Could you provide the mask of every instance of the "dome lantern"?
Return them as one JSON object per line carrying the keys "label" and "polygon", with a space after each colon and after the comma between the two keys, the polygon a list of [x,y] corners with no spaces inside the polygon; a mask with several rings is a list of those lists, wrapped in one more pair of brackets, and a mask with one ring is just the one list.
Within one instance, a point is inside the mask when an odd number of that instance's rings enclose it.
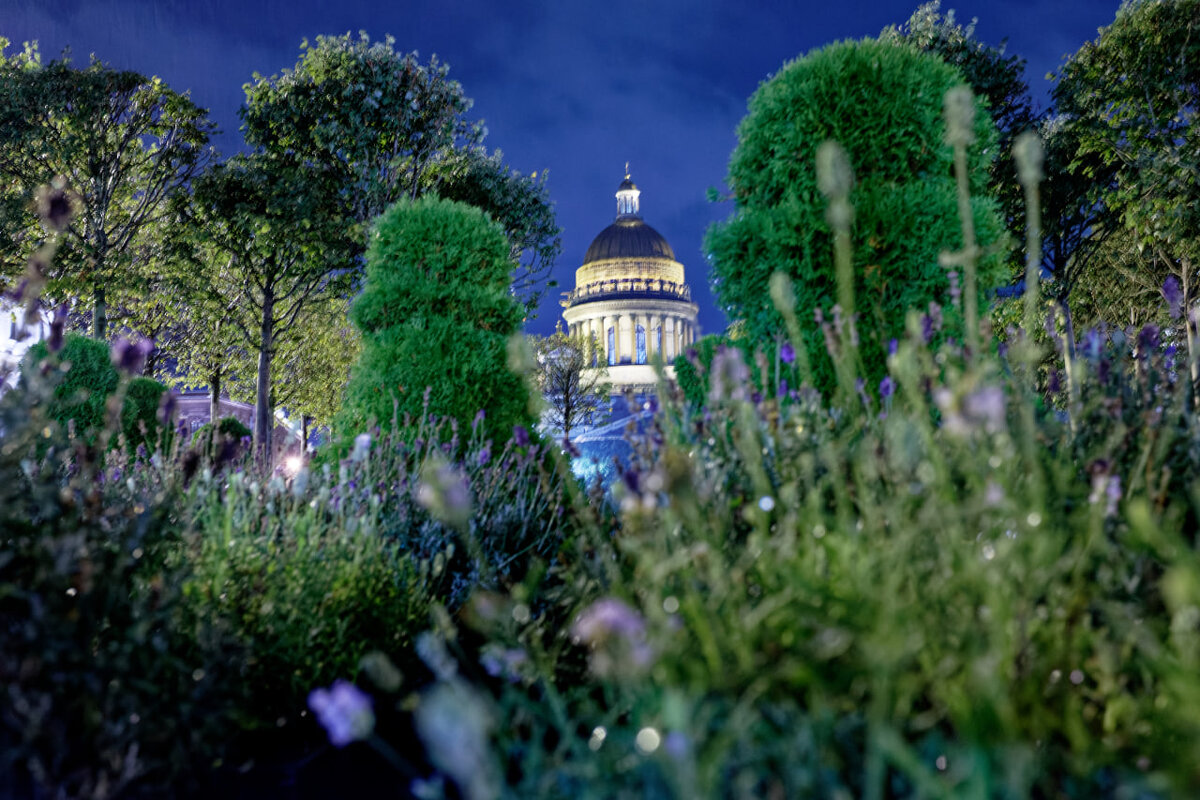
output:
{"label": "dome lantern", "polygon": [[626,162],[625,178],[620,185],[616,194],[618,215],[618,219],[625,217],[639,217],[639,200],[640,192],[631,179],[628,162]]}

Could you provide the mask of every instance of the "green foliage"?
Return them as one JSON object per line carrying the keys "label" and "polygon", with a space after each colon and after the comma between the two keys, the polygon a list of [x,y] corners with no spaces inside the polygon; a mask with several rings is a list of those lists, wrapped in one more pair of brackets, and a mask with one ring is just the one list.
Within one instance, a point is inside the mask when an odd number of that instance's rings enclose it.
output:
{"label": "green foliage", "polygon": [[44,361],[53,370],[62,372],[61,380],[55,385],[53,399],[45,412],[63,428],[73,427],[78,435],[93,444],[106,425],[110,400],[120,389],[121,403],[120,430],[128,452],[132,455],[141,444],[149,451],[156,449],[165,430],[158,418],[158,411],[166,386],[149,378],[136,377],[122,384],[120,374],[112,363],[109,345],[77,334],[66,334],[61,350],[51,356],[44,341],[36,343],[27,353],[23,370],[27,380]]}
{"label": "green foliage", "polygon": [[[686,404],[699,409],[707,403],[711,386],[713,364],[719,353],[735,348],[741,352],[740,362],[748,367],[748,375],[757,386],[763,383],[752,349],[754,344],[743,335],[735,336],[728,334],[721,336],[709,334],[697,340],[690,349],[695,351],[695,357],[691,358],[688,354],[682,354],[675,359],[676,380]],[[767,391],[772,395],[775,391],[768,382]]]}
{"label": "green foliage", "polygon": [[1013,156],[1013,145],[1017,135],[1034,127],[1037,119],[1024,75],[1025,59],[1006,53],[1004,41],[998,46],[987,45],[975,38],[975,19],[965,27],[956,21],[953,8],[940,14],[941,0],[931,0],[918,7],[903,26],[891,26],[880,33],[879,41],[909,46],[921,51],[935,54],[960,71],[972,90],[987,109],[998,130],[998,154],[990,168],[988,183],[989,195],[998,200],[1019,254],[1024,238],[1024,202]]}
{"label": "green foliage", "polygon": [[69,183],[64,187],[78,212],[76,221],[63,225],[59,233],[63,246],[48,277],[51,299],[91,297],[94,331],[99,339],[105,336],[109,294],[117,301],[137,286],[136,277],[157,241],[146,236],[167,213],[168,199],[201,170],[213,155],[206,145],[213,128],[204,111],[157,79],[115,69],[96,60],[79,70],[63,58],[44,65],[27,51],[26,55],[0,59],[0,190],[0,223],[17,249],[6,252],[3,264],[10,269],[22,266],[48,236],[37,230],[35,190],[63,175]]}
{"label": "green foliage", "polygon": [[185,618],[179,596],[186,570],[166,564],[166,555],[179,540],[181,492],[177,471],[162,471],[141,460],[119,470],[120,454],[103,454],[93,440],[117,439],[118,429],[71,438],[54,414],[62,407],[60,387],[90,365],[92,376],[111,370],[105,345],[81,337],[66,344],[77,363],[68,373],[29,371],[19,386],[0,398],[0,430],[5,431],[0,454],[0,680],[6,688],[0,706],[0,792],[8,796],[110,797],[137,787],[186,785],[186,776],[205,766],[204,754],[217,751],[234,716],[225,681],[238,646],[213,629]]}
{"label": "green foliage", "polygon": [[162,383],[146,377],[134,377],[126,384],[122,417],[122,429],[127,450],[132,454],[137,452],[140,445],[147,454],[157,449],[168,450],[168,443],[160,440],[163,434],[171,432],[169,428],[164,428],[159,419],[159,411],[166,388]]}
{"label": "green foliage", "polygon": [[486,432],[497,441],[506,441],[515,425],[531,426],[528,391],[522,379],[507,368],[507,343],[522,321],[521,308],[508,293],[510,249],[501,229],[480,210],[449,201],[425,197],[413,203],[399,202],[380,218],[372,235],[365,286],[350,314],[362,334],[362,355],[353,372],[336,429],[345,441],[374,423],[386,426],[407,414],[418,418],[424,411],[456,420],[465,428],[481,409],[486,409]]}
{"label": "green foliage", "polygon": [[203,452],[211,459],[216,457],[224,443],[228,442],[239,445],[244,441],[252,437],[252,430],[234,416],[227,416],[219,419],[216,423],[215,430],[212,422],[202,425],[193,432],[191,441],[198,444],[203,448]]}
{"label": "green foliage", "polygon": [[485,149],[473,147],[450,152],[430,168],[432,192],[442,198],[466,203],[481,209],[502,225],[511,244],[513,262],[519,266],[513,273],[512,290],[525,306],[527,317],[534,316],[539,299],[553,282],[547,283],[548,274],[561,251],[561,240],[546,182],[548,172],[526,176],[506,166],[499,151],[489,155]]}
{"label": "green foliage", "polygon": [[[961,245],[950,147],[944,138],[943,95],[963,80],[957,71],[939,60],[903,47],[866,40],[828,46],[790,63],[756,92],[738,131],[739,144],[732,157],[728,179],[736,205],[734,216],[710,229],[705,243],[714,263],[714,288],[729,317],[744,320],[749,337],[757,343],[771,342],[784,325],[772,303],[767,280],[778,270],[791,277],[796,288],[796,307],[817,384],[823,390],[833,386],[832,367],[813,313],[821,309],[829,319],[834,301],[833,239],[814,169],[818,146],[831,139],[844,147],[856,178],[851,194],[854,284],[863,369],[869,382],[881,378],[888,340],[901,336],[907,312],[944,297],[950,285],[946,269],[937,264],[940,251]],[[1004,232],[994,202],[986,196],[985,184],[997,137],[988,115],[981,108],[975,116],[970,171],[975,227],[985,248],[999,242]],[[978,284],[986,289],[1002,282],[1001,260],[993,253],[983,258]]]}
{"label": "green foliage", "polygon": [[[233,324],[245,350],[253,356],[256,416],[255,447],[261,452],[268,452],[274,408],[272,374],[278,346],[296,335],[299,322],[316,307],[347,291],[356,248],[329,174],[293,165],[262,153],[235,157],[209,170],[194,181],[192,201],[184,208],[195,248],[191,257],[198,274],[208,279],[205,318],[210,326]],[[211,328],[200,342],[207,355],[218,355],[230,346],[224,331]]]}
{"label": "green foliage", "polygon": [[[1197,99],[1200,80],[1200,3],[1195,0],[1136,1],[1123,4],[1111,26],[1102,29],[1097,39],[1084,45],[1064,66],[1053,96],[1067,131],[1069,170],[1091,185],[1087,200],[1101,203],[1109,213],[1108,229],[1123,227],[1132,233],[1137,255],[1143,256],[1144,268],[1157,276],[1148,282],[1159,284],[1166,273],[1179,276],[1189,308],[1196,297],[1200,250],[1200,137],[1197,133]],[[1104,270],[1091,274],[1104,280]],[[1104,315],[1115,323],[1115,314]]]}
{"label": "green foliage", "polygon": [[449,68],[435,59],[422,66],[416,54],[397,54],[392,37],[373,44],[364,32],[358,36],[318,36],[314,44],[302,43],[302,57],[294,68],[271,78],[256,76],[255,82],[247,85],[247,102],[241,112],[247,144],[297,163],[317,164],[337,172],[340,191],[349,214],[364,226],[401,197],[418,197],[425,172],[445,151],[461,143],[474,144],[482,137],[481,127],[468,124],[463,118],[471,104],[459,83],[448,78]]}
{"label": "green foliage", "polygon": [[[49,362],[65,373],[61,381],[55,384],[53,398],[47,410],[48,416],[64,428],[72,424],[78,434],[92,442],[104,426],[108,399],[118,388],[120,377],[111,360],[109,345],[104,342],[93,340],[78,334],[67,334],[64,338],[63,346]],[[49,355],[46,343],[42,340],[31,347],[25,358],[24,375],[30,376]]]}
{"label": "green foliage", "polygon": [[472,104],[457,81],[448,79],[449,67],[434,58],[422,65],[416,53],[398,54],[391,37],[373,44],[364,32],[357,36],[322,37],[302,45],[303,54],[294,68],[271,78],[258,77],[247,89],[247,102],[242,112],[247,143],[288,162],[315,165],[335,176],[345,213],[363,230],[397,200],[431,194],[480,207],[502,225],[512,247],[514,290],[528,312],[536,308],[561,243],[544,177],[526,177],[508,169],[499,152],[490,155],[480,145],[486,132],[481,123],[468,123],[465,117]]}

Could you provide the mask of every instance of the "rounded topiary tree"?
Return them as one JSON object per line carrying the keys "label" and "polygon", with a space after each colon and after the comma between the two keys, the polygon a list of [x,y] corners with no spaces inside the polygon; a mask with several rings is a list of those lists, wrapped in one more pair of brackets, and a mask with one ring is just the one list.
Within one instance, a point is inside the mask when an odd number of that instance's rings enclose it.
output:
{"label": "rounded topiary tree", "polygon": [[[108,400],[117,390],[122,379],[113,362],[108,343],[70,332],[65,336],[61,349],[51,355],[45,340],[34,344],[25,356],[25,369],[32,369],[49,357],[64,373],[56,386],[47,412],[50,417],[64,426],[72,424],[77,436],[93,443],[106,422]],[[166,443],[162,435],[167,432],[157,416],[166,387],[160,382],[144,377],[132,377],[125,387],[121,418],[121,429],[127,449],[132,455],[141,444],[150,452]],[[118,443],[115,436],[111,441],[112,447]]]}
{"label": "rounded topiary tree", "polygon": [[[71,421],[77,434],[92,442],[105,423],[107,398],[115,392],[119,383],[119,373],[112,364],[109,345],[105,342],[69,332],[64,337],[62,346],[53,356],[53,362],[65,372],[54,390],[53,398],[47,409],[47,416],[65,426]],[[51,355],[45,341],[39,341],[30,348],[25,357],[25,369],[34,369]]]}
{"label": "rounded topiary tree", "polygon": [[501,228],[479,209],[460,203],[428,197],[413,202],[403,201],[389,208],[376,223],[369,245],[365,288],[351,310],[351,319],[362,332],[362,353],[352,372],[345,402],[334,426],[343,441],[363,431],[372,423],[388,428],[396,414],[401,422],[405,414],[421,415],[428,389],[428,411],[440,418],[456,418],[466,431],[479,410],[486,410],[485,432],[496,441],[507,440],[515,424],[532,425],[526,382],[507,367],[507,340],[518,330],[524,312],[510,294],[511,248]]}
{"label": "rounded topiary tree", "polygon": [[[961,73],[936,57],[895,45],[866,40],[833,44],[789,63],[756,91],[741,124],[727,179],[737,208],[731,218],[710,228],[705,245],[712,258],[714,290],[730,319],[743,320],[750,338],[766,346],[785,328],[771,301],[769,279],[778,270],[794,279],[797,313],[805,334],[818,389],[831,387],[834,373],[813,315],[819,308],[828,316],[837,298],[832,232],[825,216],[827,204],[818,187],[815,155],[820,144],[833,139],[845,149],[855,176],[852,192],[855,293],[862,362],[868,378],[878,378],[883,372],[888,340],[902,335],[908,310],[925,308],[930,301],[947,302],[948,271],[937,263],[940,251],[962,249],[951,148],[946,142],[942,100],[947,91],[964,83]],[[996,202],[986,195],[987,166],[995,156],[997,133],[981,104],[977,103],[974,146],[970,158],[972,201],[976,230],[984,247],[1004,236]],[[1003,265],[999,255],[986,256],[980,263],[979,286],[990,289],[1002,281]]]}

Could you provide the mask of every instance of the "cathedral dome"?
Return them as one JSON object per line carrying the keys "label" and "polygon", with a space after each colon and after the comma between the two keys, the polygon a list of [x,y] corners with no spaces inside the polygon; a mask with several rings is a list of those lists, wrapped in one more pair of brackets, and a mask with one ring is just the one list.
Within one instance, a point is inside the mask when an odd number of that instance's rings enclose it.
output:
{"label": "cathedral dome", "polygon": [[623,215],[597,235],[586,252],[583,265],[606,259],[625,258],[663,258],[675,261],[675,255],[671,247],[664,237],[639,217],[631,215]]}

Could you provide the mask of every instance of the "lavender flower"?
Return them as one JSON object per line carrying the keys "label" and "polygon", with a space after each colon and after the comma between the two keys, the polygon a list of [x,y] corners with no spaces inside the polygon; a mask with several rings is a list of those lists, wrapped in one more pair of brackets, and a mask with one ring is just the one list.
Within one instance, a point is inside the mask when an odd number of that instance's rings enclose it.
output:
{"label": "lavender flower", "polygon": [[513,429],[513,438],[516,445],[520,447],[528,447],[530,443],[529,431],[523,425],[515,425]]}
{"label": "lavender flower", "polygon": [[880,396],[884,399],[890,398],[894,394],[895,386],[890,374],[882,379],[879,385],[879,390]]}
{"label": "lavender flower", "polygon": [[476,463],[478,467],[484,467],[490,460],[491,455],[489,446],[485,445],[479,451],[476,457]]}
{"label": "lavender flower", "polygon": [[145,338],[132,343],[128,338],[121,337],[113,346],[110,354],[113,365],[125,372],[132,375],[140,374],[143,370],[146,359],[154,349],[153,341]]}
{"label": "lavender flower", "polygon": [[375,720],[371,699],[354,685],[343,680],[337,680],[330,689],[315,689],[308,696],[308,705],[328,734],[331,744],[340,748],[354,741],[367,739],[373,731]]}
{"label": "lavender flower", "polygon": [[499,795],[500,773],[491,753],[490,734],[495,724],[495,715],[485,697],[458,679],[447,682],[439,682],[423,694],[414,713],[416,730],[434,766],[454,781],[465,800],[491,800]]}
{"label": "lavender flower", "polygon": [[54,316],[50,324],[49,334],[47,340],[47,349],[51,352],[56,352],[62,348],[65,327],[68,315],[69,305],[66,303],[62,303],[56,308]]}
{"label": "lavender flower", "polygon": [[517,682],[521,676],[521,669],[529,661],[527,653],[523,650],[518,648],[502,648],[492,645],[487,645],[481,655],[480,662],[487,674],[493,677],[502,677],[511,683]]}
{"label": "lavender flower", "polygon": [[1051,396],[1055,396],[1060,393],[1062,388],[1061,383],[1061,377],[1060,372],[1056,369],[1051,369],[1048,374],[1047,387],[1047,391]]}
{"label": "lavender flower", "polygon": [[1167,303],[1171,320],[1179,319],[1182,314],[1183,296],[1179,280],[1174,275],[1170,275],[1166,279],[1162,287],[1162,295]]}
{"label": "lavender flower", "polygon": [[486,417],[486,413],[484,409],[481,409],[477,411],[472,423],[472,431],[475,431],[484,421]]}
{"label": "lavender flower", "polygon": [[177,397],[175,393],[168,390],[162,394],[157,414],[158,421],[164,426],[169,424],[175,413],[177,402]]}
{"label": "lavender flower", "polygon": [[422,470],[420,483],[417,488],[416,500],[437,519],[452,525],[462,527],[470,522],[472,499],[470,486],[465,473],[450,463],[431,459]]}
{"label": "lavender flower", "polygon": [[888,356],[891,357],[896,355],[898,351],[898,341],[895,337],[889,340],[888,347]]}
{"label": "lavender flower", "polygon": [[74,213],[74,204],[72,195],[66,190],[66,179],[60,176],[54,179],[50,185],[43,186],[38,189],[35,196],[35,201],[38,215],[51,230],[62,231],[67,227]]}
{"label": "lavender flower", "polygon": [[369,433],[362,433],[355,437],[353,449],[350,456],[350,460],[355,463],[359,463],[365,460],[369,453],[371,442],[371,437]]}
{"label": "lavender flower", "polygon": [[789,365],[793,364],[796,358],[796,353],[794,348],[790,342],[784,342],[780,350],[780,358],[782,362]]}
{"label": "lavender flower", "polygon": [[629,492],[633,494],[638,494],[640,490],[640,480],[638,472],[632,468],[628,468],[622,471],[622,479]]}
{"label": "lavender flower", "polygon": [[578,641],[593,648],[591,664],[592,671],[601,676],[622,672],[637,671],[648,667],[653,659],[653,651],[648,642],[645,622],[639,613],[619,599],[608,597],[597,601],[582,612],[572,626],[572,635]]}
{"label": "lavender flower", "polygon": [[1157,349],[1160,341],[1160,329],[1155,325],[1151,323],[1147,323],[1138,334],[1138,345],[1139,355],[1144,358],[1149,356],[1150,351]]}

